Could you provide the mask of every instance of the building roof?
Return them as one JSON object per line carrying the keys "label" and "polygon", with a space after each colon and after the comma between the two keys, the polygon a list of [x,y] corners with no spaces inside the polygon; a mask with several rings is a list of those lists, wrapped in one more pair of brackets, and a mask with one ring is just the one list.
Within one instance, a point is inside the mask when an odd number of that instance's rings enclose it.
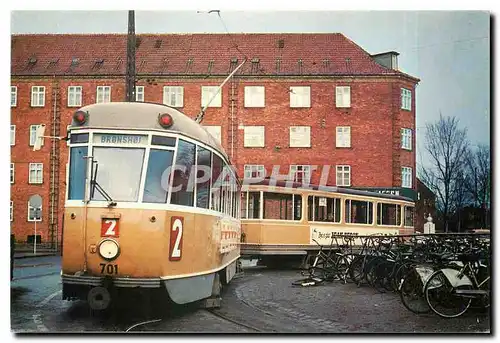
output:
{"label": "building roof", "polygon": [[[386,68],[380,65],[362,48],[340,33],[274,33],[270,34],[252,33],[250,34],[138,34],[136,46],[136,74],[141,75],[226,75],[246,58],[248,62],[237,72],[243,75],[340,75],[366,76],[370,75],[385,76],[394,75],[409,78],[416,82],[420,80],[401,72]],[[63,75],[90,75],[101,76],[124,75],[126,70],[126,60],[127,38],[126,34],[24,34],[11,36],[11,75],[16,76]]]}

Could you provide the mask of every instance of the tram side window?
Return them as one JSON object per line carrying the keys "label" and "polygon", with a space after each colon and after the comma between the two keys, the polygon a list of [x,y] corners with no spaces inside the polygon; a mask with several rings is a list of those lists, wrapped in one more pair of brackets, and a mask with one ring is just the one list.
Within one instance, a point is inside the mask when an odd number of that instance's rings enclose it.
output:
{"label": "tram side window", "polygon": [[212,170],[211,187],[210,191],[211,197],[211,209],[215,211],[221,211],[220,205],[221,197],[221,180],[219,179],[222,172],[223,162],[221,158],[217,155],[213,153],[213,165]]}
{"label": "tram side window", "polygon": [[377,203],[377,225],[386,225],[399,226],[401,223],[401,206],[396,204],[391,204]]}
{"label": "tram side window", "polygon": [[259,219],[260,217],[260,192],[249,192],[248,195],[248,219]]}
{"label": "tram side window", "polygon": [[247,203],[247,198],[248,192],[241,192],[241,219],[246,219]]}
{"label": "tram side window", "polygon": [[264,213],[263,218],[266,219],[291,220],[293,220],[293,195],[291,194],[274,193],[270,192],[264,192]]}
{"label": "tram side window", "polygon": [[170,170],[172,165],[173,157],[173,151],[167,150],[151,149],[149,159],[144,190],[143,202],[150,203],[166,203],[168,196]]}
{"label": "tram side window", "polygon": [[405,213],[404,226],[410,227],[414,227],[414,207],[406,206],[405,207]]}
{"label": "tram side window", "polygon": [[179,142],[177,150],[177,157],[174,169],[173,185],[170,204],[174,204],[188,206],[193,206],[194,198],[194,172],[191,176],[195,162],[195,153],[196,145],[192,143],[179,139]]}
{"label": "tram side window", "polygon": [[84,146],[85,147],[75,147],[71,148],[71,154],[69,172],[69,185],[68,200],[83,200],[85,191],[85,180],[87,168],[87,160],[83,158],[88,155],[88,147]]}
{"label": "tram side window", "polygon": [[340,205],[341,203],[339,198],[332,198],[313,196],[308,196],[308,221],[333,222],[340,222]]}
{"label": "tram side window", "polygon": [[209,208],[209,193],[211,178],[211,157],[212,153],[208,150],[202,147],[198,146],[197,165],[197,179],[196,206],[202,208]]}
{"label": "tram side window", "polygon": [[373,202],[346,199],[345,204],[345,213],[346,223],[369,224],[373,223]]}
{"label": "tram side window", "polygon": [[293,205],[294,218],[292,219],[297,220],[301,220],[302,218],[302,196],[300,195],[293,195],[293,200],[294,206]]}

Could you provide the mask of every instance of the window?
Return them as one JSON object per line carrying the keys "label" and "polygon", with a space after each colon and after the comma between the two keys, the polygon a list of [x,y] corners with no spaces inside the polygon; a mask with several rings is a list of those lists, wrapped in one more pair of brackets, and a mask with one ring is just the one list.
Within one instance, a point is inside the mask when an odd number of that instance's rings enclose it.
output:
{"label": "window", "polygon": [[11,86],[11,107],[16,107],[17,105],[17,86]]}
{"label": "window", "polygon": [[289,178],[295,182],[299,182],[300,183],[304,182],[306,183],[310,183],[311,179],[311,167],[308,165],[290,165],[289,174]]}
{"label": "window", "polygon": [[193,180],[190,180],[191,172],[194,171],[196,145],[192,143],[179,139],[176,162],[175,163],[171,198],[170,203],[172,204],[188,206],[194,206],[194,184]]}
{"label": "window", "polygon": [[29,183],[32,184],[42,184],[43,182],[43,164],[41,163],[30,163],[29,166]]}
{"label": "window", "polygon": [[341,199],[337,198],[332,198],[313,196],[308,196],[308,220],[311,221],[333,222],[340,223],[341,207]]}
{"label": "window", "polygon": [[408,188],[412,188],[412,168],[406,167],[402,167],[402,187]]}
{"label": "window", "polygon": [[347,108],[351,107],[351,101],[350,86],[343,86],[339,87],[336,87],[336,107],[339,108]]}
{"label": "window", "polygon": [[208,150],[202,147],[197,146],[197,171],[196,178],[197,182],[196,187],[196,207],[204,208],[209,209],[209,199],[211,171],[211,161],[212,153]]}
{"label": "window", "polygon": [[264,219],[285,220],[301,220],[302,198],[300,195],[277,193],[268,192],[264,192],[264,210],[263,217]]}
{"label": "window", "polygon": [[82,106],[82,87],[80,86],[69,86],[68,89],[68,107],[78,107]]}
{"label": "window", "polygon": [[244,129],[244,147],[264,147],[265,145],[265,130],[264,126],[245,126]]}
{"label": "window", "polygon": [[221,139],[221,126],[205,126],[206,130],[221,144],[222,144]]}
{"label": "window", "polygon": [[405,211],[404,222],[404,226],[409,227],[414,227],[414,207],[408,206],[406,206],[404,207]]}
{"label": "window", "polygon": [[13,219],[13,201],[10,201],[10,220],[12,223]]}
{"label": "window", "polygon": [[74,147],[70,149],[69,177],[68,200],[83,200],[85,191],[85,182],[87,167],[87,159],[85,158],[88,154],[88,146],[81,146],[79,147]]}
{"label": "window", "polygon": [[310,102],[310,87],[308,86],[293,86],[291,87],[290,88],[290,107],[293,108],[306,108],[311,107]]}
{"label": "window", "polygon": [[15,167],[14,163],[10,163],[10,183],[13,184],[15,180]]}
{"label": "window", "polygon": [[34,107],[44,107],[45,103],[45,87],[43,86],[33,86],[31,89],[31,106]]}
{"label": "window", "polygon": [[[29,145],[32,146],[34,146],[36,139],[36,134],[37,130],[40,125],[31,125],[30,128],[30,141]],[[42,147],[44,144],[44,138],[42,138]]]}
{"label": "window", "polygon": [[37,221],[38,222],[42,221],[42,204],[39,208],[31,207],[28,201],[28,220],[29,222],[33,222]]}
{"label": "window", "polygon": [[183,107],[183,87],[179,86],[164,86],[163,89],[163,104],[173,107]]}
{"label": "window", "polygon": [[144,86],[136,86],[135,92],[136,98],[136,102],[144,102]]}
{"label": "window", "polygon": [[174,151],[168,150],[151,149],[149,157],[145,184],[144,189],[143,202],[148,203],[167,203],[170,173],[168,173],[172,165]]}
{"label": "window", "polygon": [[13,146],[15,145],[15,139],[16,129],[16,125],[11,125],[10,128],[10,145]]}
{"label": "window", "polygon": [[290,137],[289,141],[290,147],[311,147],[310,138],[310,127],[308,126],[291,126],[290,129]]}
{"label": "window", "polygon": [[336,147],[351,147],[350,127],[342,127],[338,126],[336,129]]}
{"label": "window", "polygon": [[265,170],[264,165],[245,165],[244,168],[244,178],[247,179],[254,178],[258,178],[262,179],[265,178]]}
{"label": "window", "polygon": [[241,212],[241,218],[254,219],[260,219],[260,192],[243,192],[241,197],[242,201]]}
{"label": "window", "polygon": [[111,101],[111,87],[109,86],[98,86],[97,89],[96,103],[107,103]]}
{"label": "window", "polygon": [[378,203],[377,206],[377,225],[383,225],[400,226],[401,222],[401,206],[396,204],[392,204]]}
{"label": "window", "polygon": [[405,149],[410,150],[412,149],[411,145],[412,141],[412,131],[413,130],[404,128],[402,129],[401,130],[402,148]]}
{"label": "window", "polygon": [[401,88],[401,109],[407,110],[411,111],[411,91],[407,89],[403,88]]}
{"label": "window", "polygon": [[247,86],[243,89],[245,90],[244,99],[244,107],[265,107],[265,87],[263,86]]}
{"label": "window", "polygon": [[346,199],[345,202],[345,223],[368,224],[373,224],[373,202]]}
{"label": "window", "polygon": [[221,211],[221,182],[220,177],[223,170],[223,162],[221,158],[217,155],[213,153],[212,166],[211,188],[210,192],[211,196],[211,204],[210,206],[212,210],[217,211]]}
{"label": "window", "polygon": [[351,171],[350,166],[346,165],[337,165],[336,168],[336,185],[339,186],[350,186],[351,184]]}
{"label": "window", "polygon": [[202,91],[201,106],[205,108],[206,105],[212,98],[216,93],[217,91],[217,94],[213,100],[211,102],[208,107],[222,107],[221,96],[221,91],[219,90],[219,86],[202,86]]}

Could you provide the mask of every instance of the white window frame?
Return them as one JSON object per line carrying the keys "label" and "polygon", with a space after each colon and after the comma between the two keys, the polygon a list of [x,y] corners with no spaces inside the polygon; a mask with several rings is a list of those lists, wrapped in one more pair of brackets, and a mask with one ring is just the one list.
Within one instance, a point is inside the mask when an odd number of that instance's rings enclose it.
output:
{"label": "white window frame", "polygon": [[202,108],[211,100],[213,95],[218,89],[219,91],[208,107],[222,107],[222,88],[219,90],[219,86],[201,86],[201,106]]}
{"label": "white window frame", "polygon": [[401,88],[401,109],[411,111],[411,104],[412,98],[411,100],[412,94],[411,90],[405,88]]}
{"label": "white window frame", "polygon": [[[34,146],[36,137],[36,132],[37,128],[42,124],[37,124],[33,125],[30,125],[30,135],[29,140],[30,138],[29,145],[30,146]],[[41,146],[45,145],[44,144],[44,139],[46,138],[41,138],[42,142],[41,141]]]}
{"label": "white window frame", "polygon": [[245,86],[244,89],[244,107],[247,108],[261,108],[265,107],[265,87],[263,86]]}
{"label": "white window frame", "polygon": [[[258,147],[265,147],[265,127],[263,126],[245,126],[244,129],[244,147],[251,147],[249,148]],[[255,136],[257,135],[261,136],[261,141],[257,142],[250,143],[248,142],[250,134]]]}
{"label": "white window frame", "polygon": [[[264,166],[265,165],[255,165],[245,164],[244,167],[244,178],[247,179],[258,178],[262,179],[265,178],[265,174],[266,172]],[[255,172],[256,176],[252,176]]]}
{"label": "white window frame", "polygon": [[[183,107],[184,86],[164,86],[163,89],[163,104],[167,105],[168,106],[179,108]],[[175,101],[174,102],[170,101],[172,100],[172,95],[176,96],[175,97]]]}
{"label": "white window frame", "polygon": [[[96,91],[96,103],[107,103],[111,102],[111,86],[97,86]],[[107,91],[108,91],[108,95],[107,98],[105,98],[106,92]],[[100,99],[101,97],[101,101]]]}
{"label": "white window frame", "polygon": [[[311,127],[309,126],[290,126],[289,131],[289,146],[292,147],[311,147]],[[301,142],[298,138],[302,138],[305,139]],[[297,138],[294,138],[294,136],[297,137]]]}
{"label": "white window frame", "polygon": [[13,202],[11,199],[10,204],[10,222],[14,221],[13,220],[13,212],[14,214],[13,207]]}
{"label": "white window frame", "polygon": [[291,86],[290,89],[290,108],[310,108],[311,106],[311,87],[309,86]]}
{"label": "white window frame", "polygon": [[351,87],[349,86],[336,86],[335,89],[336,89],[335,93],[336,105],[337,108],[350,108],[351,106]]}
{"label": "white window frame", "polygon": [[222,133],[221,126],[204,126],[207,131],[215,138],[217,139],[220,144],[222,144]]}
{"label": "white window frame", "polygon": [[13,184],[14,184],[15,180],[15,163],[10,163],[10,183]]}
{"label": "white window frame", "polygon": [[[310,183],[311,181],[311,166],[309,165],[290,165],[289,168],[289,179],[295,182],[302,182],[306,181],[306,183]],[[298,181],[297,175],[302,173],[302,181]]]}
{"label": "white window frame", "polygon": [[136,86],[135,89],[135,101],[138,102],[143,102],[145,101],[144,90],[144,86]]}
{"label": "white window frame", "polygon": [[[67,89],[68,95],[68,107],[81,107],[82,105],[82,86],[68,86],[68,91]],[[72,97],[73,101],[70,101],[71,97],[69,96],[72,95]]]}
{"label": "white window frame", "polygon": [[28,216],[28,222],[41,222],[43,217],[43,205],[44,204],[40,205],[40,219],[37,220],[33,218],[33,220],[30,216],[30,209],[32,208],[29,203],[29,200],[28,203],[28,213],[27,218]]}
{"label": "white window frame", "polygon": [[339,148],[350,148],[351,146],[351,127],[349,126],[337,126],[336,129],[336,147]]}
{"label": "white window frame", "polygon": [[401,148],[407,150],[412,150],[412,131],[411,129],[403,128],[401,130]]}
{"label": "white window frame", "polygon": [[[29,163],[29,184],[43,184],[43,163]],[[35,171],[35,180],[32,179],[32,171]],[[39,172],[39,177],[38,175]]]}
{"label": "white window frame", "polygon": [[16,131],[16,125],[10,125],[10,145],[13,146],[15,145]]}
{"label": "white window frame", "polygon": [[[342,186],[344,187],[351,186],[351,166],[349,165],[336,165],[336,186]],[[342,180],[339,179],[339,173],[342,173]],[[348,176],[348,180],[347,184],[345,181],[346,177],[346,173]]]}
{"label": "white window frame", "polygon": [[[11,107],[16,107],[17,105],[17,86],[11,86]],[[13,95],[14,97],[14,103],[13,100]]]}
{"label": "white window frame", "polygon": [[401,177],[402,183],[401,187],[406,188],[412,188],[412,168],[410,167],[402,167],[401,170]]}
{"label": "white window frame", "polygon": [[70,138],[71,134],[70,133],[70,129],[71,125],[67,125],[67,135],[66,135],[68,138],[68,140],[66,140],[66,145],[69,146],[70,144]]}
{"label": "white window frame", "polygon": [[45,105],[45,86],[32,86],[31,89],[31,107],[44,107]]}

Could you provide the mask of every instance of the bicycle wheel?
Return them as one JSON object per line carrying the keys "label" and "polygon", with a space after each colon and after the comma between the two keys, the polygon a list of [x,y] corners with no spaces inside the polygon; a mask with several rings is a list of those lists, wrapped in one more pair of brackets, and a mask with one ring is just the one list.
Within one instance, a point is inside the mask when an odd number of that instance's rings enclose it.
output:
{"label": "bicycle wheel", "polygon": [[456,290],[466,290],[473,289],[472,283],[470,279],[466,274],[459,277],[460,271],[453,269],[447,268],[434,272],[427,281],[424,289],[425,297],[430,309],[440,316],[446,318],[453,318],[458,317],[467,311],[471,304],[473,298],[456,294]]}
{"label": "bicycle wheel", "polygon": [[398,292],[400,291],[400,287],[402,282],[404,278],[415,265],[415,263],[413,262],[403,262],[405,263],[399,265],[396,270],[392,278],[393,288]]}
{"label": "bicycle wheel", "polygon": [[357,256],[351,263],[349,269],[349,275],[351,280],[359,286],[361,283],[364,277],[364,266],[365,256]]}
{"label": "bicycle wheel", "polygon": [[401,284],[400,289],[400,294],[401,300],[404,306],[409,310],[414,313],[418,314],[422,314],[430,312],[431,310],[428,305],[423,292],[423,283],[420,276],[415,268],[412,268],[405,276]]}

